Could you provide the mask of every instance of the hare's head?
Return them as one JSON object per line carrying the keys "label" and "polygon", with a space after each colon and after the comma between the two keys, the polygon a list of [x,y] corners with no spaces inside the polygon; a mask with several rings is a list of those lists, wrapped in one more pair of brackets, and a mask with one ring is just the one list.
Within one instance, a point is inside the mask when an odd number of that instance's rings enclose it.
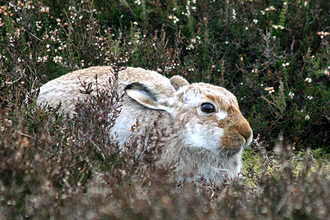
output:
{"label": "hare's head", "polygon": [[248,122],[241,114],[236,97],[232,93],[221,87],[216,86],[204,83],[198,83],[190,84],[182,77],[172,77],[171,82],[176,91],[166,89],[160,85],[148,82],[138,82],[130,84],[125,88],[126,94],[142,105],[150,109],[161,110],[168,112],[173,120],[173,124],[182,126],[178,132],[182,137],[183,144],[190,147],[200,147],[208,149],[216,153],[223,151],[234,153],[239,152],[242,148],[249,145],[252,139],[252,131]]}

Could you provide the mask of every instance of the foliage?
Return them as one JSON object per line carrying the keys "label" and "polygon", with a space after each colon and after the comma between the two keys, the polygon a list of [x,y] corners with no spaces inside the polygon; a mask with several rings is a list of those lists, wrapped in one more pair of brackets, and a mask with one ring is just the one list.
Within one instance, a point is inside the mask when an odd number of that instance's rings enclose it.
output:
{"label": "foliage", "polygon": [[[84,1],[70,0],[48,1],[5,1],[0,9],[0,183],[1,218],[98,218],[164,218],[279,219],[325,219],[329,212],[329,186],[330,77],[329,18],[330,3],[324,0],[312,1],[247,1],[243,0],[225,1],[203,0],[140,0]],[[138,140],[121,150],[113,139],[106,135],[111,128],[120,110],[120,100],[110,81],[108,90],[99,90],[96,96],[77,104],[75,117],[70,118],[55,109],[36,106],[37,88],[47,81],[74,70],[91,66],[116,64],[140,67],[155,70],[167,76],[182,75],[191,82],[202,81],[225,87],[238,97],[241,110],[250,123],[257,138],[251,148],[245,152],[243,173],[241,179],[226,182],[222,186],[185,184],[179,186],[170,178],[172,171],[169,167],[156,168],[156,162],[162,146],[162,132],[157,126],[157,122]],[[140,143],[146,143],[141,145],[139,158],[136,153]],[[152,137],[159,142],[148,142]],[[88,85],[84,85],[85,90],[88,94]],[[100,117],[87,117],[96,114]],[[110,120],[105,115],[111,115]]]}

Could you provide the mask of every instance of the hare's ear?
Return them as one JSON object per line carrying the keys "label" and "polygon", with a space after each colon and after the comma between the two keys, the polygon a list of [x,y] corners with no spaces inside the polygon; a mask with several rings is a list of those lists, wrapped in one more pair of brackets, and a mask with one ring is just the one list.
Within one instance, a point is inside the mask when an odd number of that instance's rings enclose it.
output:
{"label": "hare's ear", "polygon": [[137,82],[129,84],[125,87],[125,91],[127,95],[142,105],[149,108],[159,110],[164,110],[168,112],[171,112],[171,108],[173,101],[173,96],[174,92],[163,87],[162,86],[148,83],[142,83]]}
{"label": "hare's ear", "polygon": [[181,87],[190,85],[189,84],[189,82],[184,78],[180,76],[176,75],[172,77],[171,76],[170,81],[172,85],[175,89],[176,90],[177,90]]}

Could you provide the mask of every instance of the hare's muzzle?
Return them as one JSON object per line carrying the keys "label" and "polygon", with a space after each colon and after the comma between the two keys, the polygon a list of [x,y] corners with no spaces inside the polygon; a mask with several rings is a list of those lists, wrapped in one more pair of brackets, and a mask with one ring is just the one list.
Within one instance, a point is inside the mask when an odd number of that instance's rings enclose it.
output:
{"label": "hare's muzzle", "polygon": [[249,124],[245,118],[244,117],[245,122],[241,123],[237,128],[238,132],[244,139],[244,144],[241,145],[244,147],[245,147],[249,145],[250,145],[251,141],[252,141],[253,133],[251,128]]}
{"label": "hare's muzzle", "polygon": [[235,117],[231,118],[230,122],[226,128],[223,128],[225,132],[224,131],[224,135],[222,139],[221,147],[223,148],[234,149],[239,148],[246,147],[251,143],[253,134],[252,130],[248,122],[240,113],[237,116],[237,111]]}

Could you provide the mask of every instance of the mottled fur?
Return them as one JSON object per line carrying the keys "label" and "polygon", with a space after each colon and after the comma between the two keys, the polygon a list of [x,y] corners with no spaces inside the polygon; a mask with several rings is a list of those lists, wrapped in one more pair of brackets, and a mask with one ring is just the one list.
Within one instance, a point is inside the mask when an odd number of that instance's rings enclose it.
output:
{"label": "mottled fur", "polygon": [[[242,149],[250,144],[252,137],[252,131],[249,124],[240,112],[236,97],[224,88],[204,83],[189,84],[184,78],[177,76],[172,77],[171,80],[153,71],[129,67],[118,74],[118,94],[126,93],[121,112],[111,133],[122,145],[132,137],[131,126],[139,120],[142,128],[151,124],[161,113],[165,113],[159,120],[159,125],[175,132],[167,139],[161,159],[161,163],[172,163],[176,168],[176,173],[179,181],[196,180],[201,177],[219,184],[227,177],[235,177],[240,172]],[[105,89],[111,74],[111,67],[99,66],[75,71],[51,81],[41,87],[37,103],[57,106],[61,101],[62,109],[70,113],[74,112],[74,104],[78,97],[83,99],[86,95],[80,93],[81,85],[79,80],[89,82],[95,82],[94,75],[98,75],[98,86]],[[206,103],[214,105],[215,112],[207,113],[201,106]]]}

